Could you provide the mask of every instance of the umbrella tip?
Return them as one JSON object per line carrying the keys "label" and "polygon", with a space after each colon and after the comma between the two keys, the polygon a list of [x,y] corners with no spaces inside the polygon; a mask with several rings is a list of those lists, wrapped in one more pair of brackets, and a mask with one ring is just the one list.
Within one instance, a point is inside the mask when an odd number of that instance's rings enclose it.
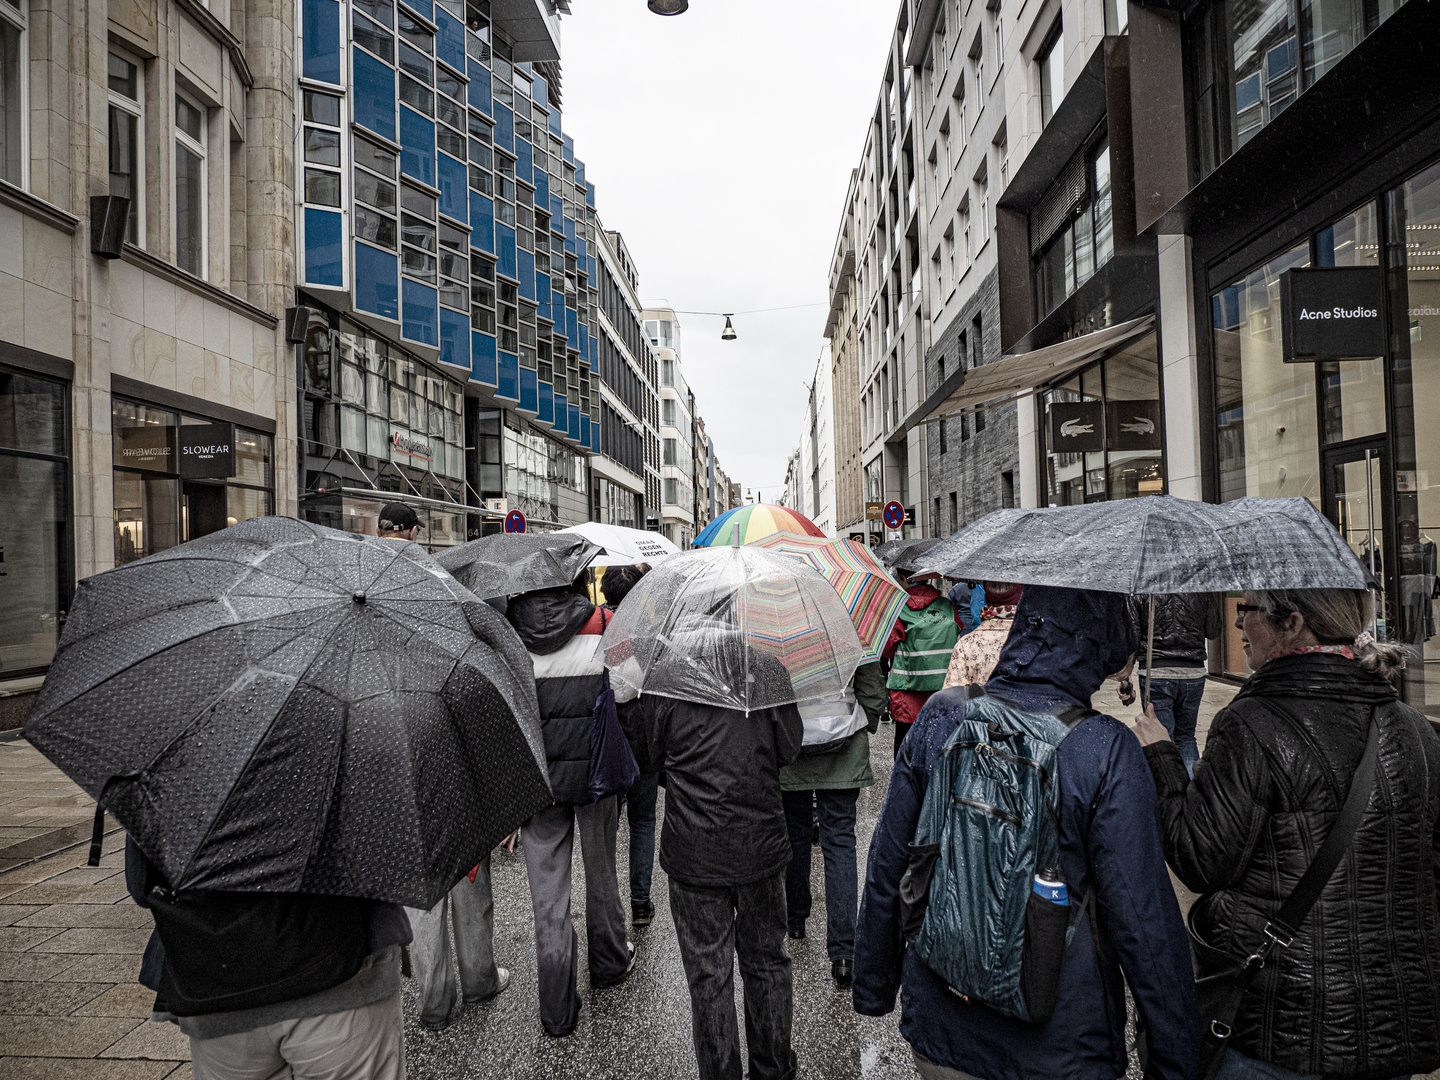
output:
{"label": "umbrella tip", "polygon": [[352,601],[358,604],[364,604],[367,598],[365,593],[362,591],[357,591],[352,594]]}

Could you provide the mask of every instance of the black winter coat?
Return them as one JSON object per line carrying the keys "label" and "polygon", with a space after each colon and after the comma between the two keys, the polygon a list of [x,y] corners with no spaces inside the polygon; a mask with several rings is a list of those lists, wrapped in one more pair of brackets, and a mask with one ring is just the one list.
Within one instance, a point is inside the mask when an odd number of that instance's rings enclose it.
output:
{"label": "black winter coat", "polygon": [[1297,1073],[1355,1080],[1371,1080],[1431,1072],[1440,1066],[1440,929],[1435,876],[1440,797],[1440,739],[1422,715],[1399,701],[1389,683],[1336,654],[1304,654],[1266,662],[1215,720],[1192,782],[1171,742],[1145,748],[1157,785],[1167,861],[1181,880],[1201,896],[1192,915],[1197,933],[1239,959],[1249,954],[1313,858],[1341,808],[1363,751],[1373,714],[1380,726],[1377,786],[1350,850],[1288,948],[1276,948],[1239,1009],[1231,1045],[1246,1055]]}
{"label": "black winter coat", "polygon": [[[1224,617],[1219,596],[1215,594],[1198,593],[1194,594],[1171,594],[1156,596],[1154,643],[1154,667],[1206,667],[1208,661],[1206,643],[1207,639],[1219,637],[1224,629]],[[1140,653],[1136,658],[1137,668],[1143,671],[1148,631],[1148,599],[1138,596],[1132,603],[1140,635]]]}

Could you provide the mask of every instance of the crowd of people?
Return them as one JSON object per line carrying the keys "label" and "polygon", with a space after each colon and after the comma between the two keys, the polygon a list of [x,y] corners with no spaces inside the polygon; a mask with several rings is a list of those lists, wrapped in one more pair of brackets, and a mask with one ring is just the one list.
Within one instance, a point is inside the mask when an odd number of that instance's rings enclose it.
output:
{"label": "crowd of people", "polygon": [[[1133,1015],[1145,1075],[1154,1080],[1388,1080],[1440,1069],[1440,917],[1436,888],[1440,831],[1440,739],[1427,719],[1396,696],[1400,650],[1372,639],[1373,594],[1340,589],[1246,593],[1235,620],[1253,675],[1211,724],[1202,755],[1195,736],[1210,640],[1225,630],[1218,597],[1158,597],[1152,614],[1121,594],[995,582],[947,584],[935,574],[902,581],[908,595],[878,661],[859,666],[842,695],[751,712],[645,694],[618,701],[618,718],[640,774],[628,792],[592,800],[589,779],[592,715],[609,686],[600,640],[610,617],[648,567],[607,567],[597,595],[587,580],[510,597],[504,614],[531,658],[553,801],[504,842],[522,849],[533,904],[540,1026],[551,1038],[571,1035],[581,1014],[579,941],[572,917],[572,853],[577,830],[584,868],[586,972],[594,990],[618,986],[636,969],[616,860],[621,809],[628,820],[630,926],[652,922],[658,791],[665,790],[658,855],[690,996],[697,1073],[705,1080],[793,1078],[791,941],[809,934],[813,846],[823,855],[825,944],[834,983],[861,1015],[886,1016],[901,1002],[899,1027],[925,1080],[1114,1080],[1126,1073]],[[280,1002],[233,995],[188,1009],[172,972],[202,969],[213,957],[185,954],[186,940],[151,941],[140,980],[158,992],[156,1011],[190,1036],[196,1077],[403,1077],[401,966],[416,978],[419,1024],[433,1031],[514,984],[494,955],[489,856],[428,912],[362,901],[348,931],[298,938],[284,918],[250,925],[250,948],[290,949],[293,967],[331,971]],[[1070,903],[1052,1009],[1042,1021],[1012,1014],[950,984],[914,949],[915,840],[933,775],[979,700],[1063,727],[1052,782],[1055,874]],[[1279,914],[1341,816],[1352,784],[1368,784],[1353,836],[1307,917],[1285,926]],[[1264,956],[1228,1019],[1210,1021],[1197,995],[1191,938],[1236,960]],[[875,784],[871,741],[888,723],[893,734],[893,768],[862,873],[855,832],[859,791]],[[1097,691],[1112,678],[1126,701],[1139,683],[1149,703],[1131,724],[1097,709]],[[413,540],[419,521],[395,503],[382,512],[381,535]],[[144,857],[131,846],[126,871],[137,902],[155,898]],[[1198,895],[1187,928],[1170,874]],[[735,959],[743,978],[745,1058],[734,1003]],[[1155,644],[1151,668],[1139,677],[1142,636]],[[1020,828],[1018,808],[980,808]]]}

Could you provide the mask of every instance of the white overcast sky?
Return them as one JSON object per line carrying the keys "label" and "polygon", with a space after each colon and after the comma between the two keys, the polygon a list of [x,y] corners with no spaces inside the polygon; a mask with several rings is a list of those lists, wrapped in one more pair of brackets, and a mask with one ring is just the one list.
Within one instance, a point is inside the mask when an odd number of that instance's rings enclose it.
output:
{"label": "white overcast sky", "polygon": [[738,312],[807,303],[817,306],[735,317],[737,341],[720,342],[723,319],[682,314],[682,366],[722,466],[733,479],[775,501],[783,487],[787,457],[800,439],[807,392],[823,342],[829,267],[850,172],[860,159],[867,120],[878,94],[888,37],[899,12],[894,0],[692,0],[689,12],[675,18],[652,15],[643,0],[573,0],[574,15],[562,18],[563,121],[597,191],[597,207],[605,228],[622,232],[638,269],[642,300],[664,299],[677,309]]}

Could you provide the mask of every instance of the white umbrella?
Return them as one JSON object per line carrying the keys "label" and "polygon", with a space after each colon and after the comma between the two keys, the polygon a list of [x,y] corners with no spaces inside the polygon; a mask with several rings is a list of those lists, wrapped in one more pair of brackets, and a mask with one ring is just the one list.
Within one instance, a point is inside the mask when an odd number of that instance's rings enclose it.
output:
{"label": "white umbrella", "polygon": [[576,533],[605,550],[590,563],[594,567],[647,563],[654,566],[680,551],[674,543],[659,533],[597,522],[586,522],[557,531],[561,533]]}

